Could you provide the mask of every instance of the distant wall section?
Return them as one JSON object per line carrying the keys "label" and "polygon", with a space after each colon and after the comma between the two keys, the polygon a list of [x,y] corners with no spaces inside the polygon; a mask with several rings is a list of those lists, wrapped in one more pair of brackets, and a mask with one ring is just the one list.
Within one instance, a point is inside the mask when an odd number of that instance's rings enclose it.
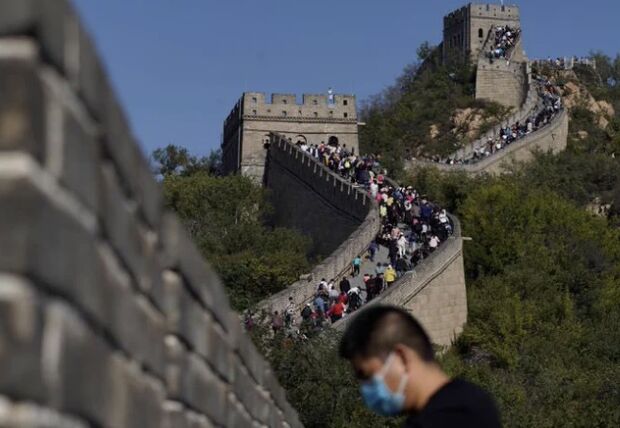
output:
{"label": "distant wall section", "polygon": [[558,153],[566,149],[568,137],[568,127],[569,119],[567,110],[563,110],[560,114],[554,118],[553,122],[545,127],[523,138],[501,150],[473,164],[453,165],[416,160],[408,162],[407,168],[411,169],[427,167],[433,167],[445,172],[456,171],[464,171],[471,174],[478,174],[483,173],[498,174],[505,171],[506,167],[516,162],[527,162],[533,158],[533,153],[537,151]]}
{"label": "distant wall section", "polygon": [[287,137],[277,134],[272,134],[265,174],[265,185],[271,191],[274,208],[274,216],[273,221],[275,225],[295,229],[311,237],[313,242],[313,252],[327,258],[365,222],[370,212],[376,211],[374,203],[366,193],[353,187],[350,183],[337,176],[314,158],[287,141]]}
{"label": "distant wall section", "polygon": [[259,303],[257,307],[271,313],[275,310],[282,312],[286,307],[290,296],[295,306],[301,309],[307,303],[312,301],[316,292],[316,283],[322,279],[337,279],[348,271],[354,258],[364,253],[380,231],[381,223],[376,205],[364,191],[355,187],[323,166],[315,159],[288,142],[285,137],[273,134],[266,170],[266,184],[273,192],[278,224],[298,229],[312,237],[317,247],[315,251],[326,256],[312,271],[307,278],[301,279],[280,292]]}

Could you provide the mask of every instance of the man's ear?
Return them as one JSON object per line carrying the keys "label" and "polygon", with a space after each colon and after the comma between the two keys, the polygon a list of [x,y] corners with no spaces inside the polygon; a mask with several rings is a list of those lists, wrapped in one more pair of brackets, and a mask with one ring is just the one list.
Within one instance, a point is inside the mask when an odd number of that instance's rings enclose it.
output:
{"label": "man's ear", "polygon": [[403,362],[406,368],[410,367],[412,363],[415,363],[419,358],[416,353],[406,346],[402,344],[397,344],[394,348],[394,354],[399,357]]}

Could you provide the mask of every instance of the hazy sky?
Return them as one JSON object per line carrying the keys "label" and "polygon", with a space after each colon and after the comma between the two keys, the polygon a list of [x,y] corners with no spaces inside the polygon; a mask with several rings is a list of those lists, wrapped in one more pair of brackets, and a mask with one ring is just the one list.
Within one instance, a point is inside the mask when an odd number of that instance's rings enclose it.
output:
{"label": "hazy sky", "polygon": [[[204,154],[219,146],[222,122],[243,91],[298,93],[325,92],[331,85],[337,93],[355,93],[360,101],[390,85],[406,64],[415,61],[416,49],[425,39],[436,45],[441,39],[443,15],[467,3],[459,0],[190,0],[73,0],[94,38],[131,121],[133,128],[146,152],[170,143],[186,146],[194,153]],[[521,9],[525,49],[530,58],[586,54],[594,48],[610,54],[620,53],[620,0],[522,0],[517,2]]]}

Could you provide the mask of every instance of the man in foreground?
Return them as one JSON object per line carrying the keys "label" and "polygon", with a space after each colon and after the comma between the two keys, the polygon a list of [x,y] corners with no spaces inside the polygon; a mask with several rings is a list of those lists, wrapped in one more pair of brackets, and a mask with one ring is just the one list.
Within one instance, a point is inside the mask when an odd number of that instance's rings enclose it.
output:
{"label": "man in foreground", "polygon": [[404,426],[410,428],[427,428],[460,427],[493,428],[500,427],[499,414],[491,397],[479,387],[460,379],[450,379],[437,364],[429,337],[418,322],[404,310],[395,307],[377,305],[365,309],[352,319],[340,343],[340,355],[351,362],[357,378],[362,382],[360,390],[366,405],[375,412],[383,416],[409,415]]}

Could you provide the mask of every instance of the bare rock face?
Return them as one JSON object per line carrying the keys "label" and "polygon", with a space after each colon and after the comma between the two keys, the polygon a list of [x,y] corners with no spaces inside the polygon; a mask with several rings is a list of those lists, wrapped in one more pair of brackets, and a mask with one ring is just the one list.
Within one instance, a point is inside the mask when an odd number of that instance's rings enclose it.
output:
{"label": "bare rock face", "polygon": [[584,85],[578,83],[576,74],[572,71],[566,73],[566,77],[571,80],[563,86],[563,101],[565,106],[570,110],[578,106],[583,106],[593,113],[597,118],[597,123],[600,128],[604,129],[608,126],[610,119],[615,115],[615,111],[612,105],[604,100],[598,101],[594,98]]}
{"label": "bare rock face", "polygon": [[485,122],[481,109],[465,108],[467,109],[460,109],[456,110],[452,118],[454,126],[453,132],[458,135],[460,133],[463,137],[472,138],[477,138],[480,129]]}

